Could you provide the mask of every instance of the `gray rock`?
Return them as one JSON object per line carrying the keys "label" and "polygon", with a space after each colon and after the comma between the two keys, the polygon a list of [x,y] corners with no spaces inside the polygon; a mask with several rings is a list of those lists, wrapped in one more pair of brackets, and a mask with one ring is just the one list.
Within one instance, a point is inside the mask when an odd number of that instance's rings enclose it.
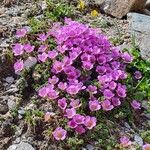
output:
{"label": "gray rock", "polygon": [[8,83],[13,83],[14,81],[14,79],[11,75],[10,77],[6,77],[5,81]]}
{"label": "gray rock", "polygon": [[23,117],[23,116],[19,114],[18,117],[18,119],[22,119]]}
{"label": "gray rock", "polygon": [[20,143],[21,138],[19,137],[15,139],[17,140],[14,141],[14,144],[16,144]]}
{"label": "gray rock", "polygon": [[144,59],[146,59],[150,60],[150,40],[149,42],[150,36],[150,16],[145,15],[136,13],[129,13],[128,15],[129,25],[129,29],[132,34],[134,34],[137,40],[137,44],[138,44],[141,51],[141,54]]}
{"label": "gray rock", "polygon": [[47,8],[47,4],[46,1],[42,1],[40,2],[41,6],[41,7],[43,11]]}
{"label": "gray rock", "polygon": [[145,117],[149,119],[150,119],[150,113],[146,113],[148,114],[144,114]]}
{"label": "gray rock", "polygon": [[30,68],[36,64],[37,63],[37,59],[34,57],[28,57],[27,61],[26,59],[24,63],[25,68]]}
{"label": "gray rock", "polygon": [[10,93],[14,93],[20,90],[16,87],[9,89],[5,92],[5,94]]}
{"label": "gray rock", "polygon": [[34,17],[39,20],[45,17],[44,16],[43,14],[39,15]]}
{"label": "gray rock", "polygon": [[10,146],[7,150],[36,150],[32,147],[33,146],[28,143],[22,142],[21,142],[20,144],[15,144]]}
{"label": "gray rock", "polygon": [[94,147],[92,145],[88,144],[86,147],[87,150],[94,150]]}
{"label": "gray rock", "polygon": [[22,110],[18,110],[18,112],[20,115],[24,115],[25,114],[25,110],[21,109]]}
{"label": "gray rock", "polygon": [[136,134],[134,137],[135,142],[140,146],[142,147],[143,143],[143,139],[138,135]]}
{"label": "gray rock", "polygon": [[4,48],[9,47],[9,45],[6,40],[3,40],[0,45],[0,47]]}
{"label": "gray rock", "polygon": [[12,110],[16,108],[16,101],[13,99],[9,98],[7,104],[9,108],[9,110]]}
{"label": "gray rock", "polygon": [[133,13],[128,13],[128,18],[130,22],[129,21],[130,25],[130,30],[133,31],[131,30],[138,32],[140,32],[144,34],[150,34],[150,27],[149,29],[150,23],[150,16],[144,15],[145,14]]}

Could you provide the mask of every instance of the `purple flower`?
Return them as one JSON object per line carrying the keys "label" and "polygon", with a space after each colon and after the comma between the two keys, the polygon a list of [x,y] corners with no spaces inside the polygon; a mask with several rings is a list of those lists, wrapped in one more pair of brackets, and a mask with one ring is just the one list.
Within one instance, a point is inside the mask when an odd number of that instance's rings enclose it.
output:
{"label": "purple flower", "polygon": [[98,100],[93,100],[89,101],[89,107],[91,111],[96,111],[101,109],[101,106]]}
{"label": "purple flower", "polygon": [[102,105],[103,110],[108,111],[112,110],[114,107],[109,100],[104,100],[101,105]]}
{"label": "purple flower", "polygon": [[67,87],[67,83],[65,82],[59,82],[58,87],[59,89],[64,91]]}
{"label": "purple flower", "polygon": [[96,94],[97,92],[97,87],[95,86],[89,85],[87,91],[92,94]]}
{"label": "purple flower", "polygon": [[76,132],[81,135],[82,134],[86,132],[85,128],[81,125],[78,125],[75,129]]}
{"label": "purple flower", "polygon": [[117,83],[113,81],[112,80],[109,84],[109,89],[114,90],[115,90],[116,86],[117,88]]}
{"label": "purple flower", "polygon": [[50,90],[46,87],[42,87],[38,92],[38,95],[42,97],[47,97],[47,95],[49,91]]}
{"label": "purple flower", "polygon": [[14,65],[15,73],[17,73],[23,70],[24,69],[24,65],[23,60],[17,60],[17,63],[16,61]]}
{"label": "purple flower", "polygon": [[64,68],[64,64],[63,63],[59,61],[55,61],[53,64],[53,68],[56,74],[61,72],[61,70],[62,72]]}
{"label": "purple flower", "polygon": [[66,115],[64,116],[68,116],[66,117],[70,119],[73,118],[76,114],[76,110],[73,108],[69,109],[66,109]]}
{"label": "purple flower", "polygon": [[132,144],[131,143],[131,142],[129,138],[125,136],[124,136],[120,138],[120,143],[123,147],[127,147]]}
{"label": "purple flower", "polygon": [[71,85],[67,87],[69,88],[65,89],[68,91],[66,92],[72,95],[74,95],[78,94],[78,93],[80,90],[82,88],[76,85]]}
{"label": "purple flower", "polygon": [[134,76],[137,80],[141,79],[142,77],[142,73],[139,71],[135,71]]}
{"label": "purple flower", "polygon": [[144,146],[143,144],[142,150],[150,150],[150,144],[145,144]]}
{"label": "purple flower", "polygon": [[113,79],[111,74],[105,74],[107,75],[99,76],[98,75],[98,79],[101,85],[102,84],[103,84],[107,82],[111,82],[112,80]]}
{"label": "purple flower", "polygon": [[121,104],[121,102],[119,98],[117,97],[113,97],[112,100],[112,104],[115,106],[120,106]]}
{"label": "purple flower", "polygon": [[70,128],[74,128],[73,129],[77,127],[77,124],[72,120],[68,122],[67,124]]}
{"label": "purple flower", "polygon": [[127,78],[128,75],[127,74],[125,71],[120,71],[120,79],[122,79],[122,80]]}
{"label": "purple flower", "polygon": [[77,107],[78,109],[81,105],[80,100],[78,99],[74,100],[73,98],[70,103],[70,106],[76,109]]}
{"label": "purple flower", "polygon": [[58,107],[62,109],[62,110],[66,109],[67,105],[66,98],[61,98],[63,99],[59,99],[58,102]]}
{"label": "purple flower", "polygon": [[100,74],[104,74],[106,71],[106,67],[104,66],[97,66],[96,71]]}
{"label": "purple flower", "polygon": [[19,28],[16,32],[16,37],[19,38],[23,37],[27,34],[27,30],[24,28],[20,29]]}
{"label": "purple flower", "polygon": [[81,57],[82,62],[89,62],[93,64],[94,62],[95,64],[95,60],[96,60],[94,55],[91,55],[84,53]]}
{"label": "purple flower", "polygon": [[90,70],[93,68],[93,64],[90,62],[84,62],[86,61],[82,62],[83,66],[82,64],[83,69]]}
{"label": "purple flower", "polygon": [[41,45],[38,50],[38,52],[45,52],[48,47],[47,45]]}
{"label": "purple flower", "polygon": [[122,73],[118,70],[114,70],[112,73],[112,76],[113,80],[117,81],[119,78],[121,74]]}
{"label": "purple flower", "polygon": [[141,103],[136,100],[134,100],[131,102],[131,106],[136,110],[141,109]]}
{"label": "purple flower", "polygon": [[105,89],[103,93],[105,98],[108,99],[112,99],[110,98],[114,97],[114,93],[112,93],[112,91],[108,89]]}
{"label": "purple flower", "polygon": [[84,121],[85,117],[79,114],[76,114],[73,118],[73,119],[76,124],[84,124]]}
{"label": "purple flower", "polygon": [[59,92],[58,92],[54,90],[50,90],[48,94],[48,98],[52,100],[57,99],[59,95]]}
{"label": "purple flower", "polygon": [[24,44],[24,47],[23,47],[26,52],[29,53],[33,51],[35,47],[36,46],[32,46],[32,45],[28,43],[29,44]]}
{"label": "purple flower", "polygon": [[96,123],[97,121],[95,117],[86,116],[85,119],[84,124],[87,128],[91,130],[92,128],[96,126]]}
{"label": "purple flower", "polygon": [[48,51],[48,57],[51,59],[55,59],[58,54],[58,52],[56,51]]}
{"label": "purple flower", "polygon": [[47,35],[43,33],[44,34],[39,34],[37,40],[38,38],[38,40],[43,42],[47,40]]}
{"label": "purple flower", "polygon": [[52,76],[52,78],[49,78],[48,81],[49,83],[55,85],[59,80],[60,79],[55,76]]}
{"label": "purple flower", "polygon": [[52,132],[53,135],[56,140],[64,140],[66,137],[67,131],[60,127],[58,127],[53,131],[55,132]]}
{"label": "purple flower", "polygon": [[127,63],[128,63],[132,62],[133,58],[128,52],[124,52],[122,56],[123,60]]}
{"label": "purple flower", "polygon": [[47,59],[48,55],[44,52],[44,53],[38,55],[38,60],[42,62],[45,62]]}
{"label": "purple flower", "polygon": [[78,54],[75,50],[75,52],[70,52],[69,55],[71,60],[75,60],[79,55],[79,52]]}
{"label": "purple flower", "polygon": [[106,57],[105,55],[101,55],[97,58],[99,59],[97,60],[100,65],[102,65],[106,63],[107,62]]}
{"label": "purple flower", "polygon": [[121,65],[120,62],[116,61],[115,61],[111,62],[111,64],[112,68],[116,70],[119,69],[120,65]]}
{"label": "purple flower", "polygon": [[22,55],[24,52],[23,47],[24,46],[18,43],[14,44],[14,46],[12,48],[14,55],[17,56]]}
{"label": "purple flower", "polygon": [[119,97],[125,98],[126,96],[126,87],[124,86],[122,86],[118,84],[118,87],[116,91]]}
{"label": "purple flower", "polygon": [[72,59],[66,56],[63,58],[63,62],[65,66],[69,66],[72,65],[73,62]]}

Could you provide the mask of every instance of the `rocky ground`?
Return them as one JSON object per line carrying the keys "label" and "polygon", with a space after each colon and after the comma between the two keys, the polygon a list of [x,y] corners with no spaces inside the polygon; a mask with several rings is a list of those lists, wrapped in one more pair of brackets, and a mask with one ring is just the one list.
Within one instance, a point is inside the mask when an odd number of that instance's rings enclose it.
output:
{"label": "rocky ground", "polygon": [[[33,109],[39,109],[37,105],[35,105],[33,100],[37,98],[36,95],[31,95],[29,100],[27,95],[31,89],[25,89],[23,96],[20,92],[20,83],[23,83],[21,78],[18,80],[12,69],[12,62],[8,61],[11,56],[9,52],[14,39],[14,34],[17,28],[25,26],[30,32],[31,28],[28,24],[28,18],[33,16],[39,19],[43,17],[43,13],[47,6],[45,1],[39,1],[37,2],[33,0],[27,1],[28,0],[16,1],[6,1],[1,2],[0,9],[0,75],[0,139],[0,149],[3,150],[35,150],[33,149],[42,150],[59,149],[56,144],[50,143],[49,138],[44,137],[42,131],[42,125],[44,126],[40,121],[38,126],[30,126],[26,124],[23,118],[26,110]],[[137,40],[137,45],[139,45],[142,55],[144,59],[150,59],[150,41],[149,43],[150,35],[150,16],[144,14],[138,13],[129,13],[122,19],[118,19],[105,14],[100,9],[100,15],[96,18],[91,17],[88,12],[84,14],[79,14],[78,16],[80,21],[90,25],[94,27],[101,28],[102,32],[109,36],[110,40],[116,45],[120,46],[121,49],[133,47],[133,40]],[[124,121],[121,125],[117,124],[120,132],[124,132],[132,136],[135,143],[141,146],[143,145],[143,140],[139,132],[140,131],[144,134],[144,126],[146,129],[150,129],[150,114],[148,113],[140,115],[146,116],[141,122],[141,126],[134,128],[130,126],[128,122]],[[52,106],[48,103],[44,105],[40,104],[40,109],[45,111],[45,109],[52,111]],[[85,146],[83,149],[91,150],[95,149],[93,145],[89,144],[85,144]],[[54,112],[51,113],[55,116]],[[6,54],[8,54],[6,58]],[[131,149],[135,149],[134,147]]]}

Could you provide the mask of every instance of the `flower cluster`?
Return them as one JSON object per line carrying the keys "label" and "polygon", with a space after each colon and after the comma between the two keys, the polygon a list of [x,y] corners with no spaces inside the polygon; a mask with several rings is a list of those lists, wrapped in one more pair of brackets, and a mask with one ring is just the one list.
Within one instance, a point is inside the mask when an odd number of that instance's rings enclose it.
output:
{"label": "flower cluster", "polygon": [[[107,38],[96,29],[91,28],[86,25],[67,19],[65,21],[65,25],[61,25],[57,22],[52,29],[45,33],[38,35],[37,39],[41,44],[37,47],[28,43],[18,43],[14,44],[13,49],[14,55],[17,56],[23,55],[25,53],[31,53],[36,50],[37,57],[36,59],[41,63],[45,63],[46,61],[50,61],[52,65],[50,69],[50,76],[47,82],[38,92],[39,96],[45,98],[56,101],[59,109],[63,112],[63,116],[68,119],[68,127],[75,130],[78,134],[82,134],[86,132],[86,130],[90,130],[95,127],[97,121],[96,117],[90,115],[90,112],[95,112],[101,109],[105,111],[109,111],[121,105],[121,102],[125,99],[126,95],[126,87],[122,81],[127,78],[127,74],[125,70],[127,64],[131,62],[133,58],[128,52],[121,52],[118,47],[113,47]],[[66,132],[63,128],[59,127],[53,132],[53,134],[56,140],[62,140],[66,137]],[[20,59],[14,65],[15,71],[16,73],[24,69],[24,61]],[[51,49],[47,43],[48,38],[54,38],[57,45],[55,49]],[[82,103],[86,104],[86,108],[88,112],[88,115],[79,113],[82,108]],[[25,30],[20,30],[22,31],[17,31],[17,37],[21,37],[25,36]]]}

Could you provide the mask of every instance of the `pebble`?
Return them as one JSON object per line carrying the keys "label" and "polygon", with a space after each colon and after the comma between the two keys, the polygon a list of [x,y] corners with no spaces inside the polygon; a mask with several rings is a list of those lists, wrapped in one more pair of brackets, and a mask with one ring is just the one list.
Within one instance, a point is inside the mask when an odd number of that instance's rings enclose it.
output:
{"label": "pebble", "polygon": [[94,147],[92,145],[88,144],[86,147],[87,150],[94,150]]}
{"label": "pebble", "polygon": [[31,145],[28,143],[22,142],[18,144],[14,144],[10,146],[7,150],[35,150],[32,145]]}
{"label": "pebble", "polygon": [[137,144],[142,147],[143,143],[143,139],[137,134],[135,134],[134,139]]}
{"label": "pebble", "polygon": [[6,77],[5,81],[8,83],[13,83],[14,81],[14,79],[11,75],[10,77]]}
{"label": "pebble", "polygon": [[24,115],[25,114],[25,110],[21,109],[22,110],[18,110],[18,112],[20,115]]}
{"label": "pebble", "polygon": [[9,110],[12,110],[16,108],[16,104],[15,99],[13,99],[9,97],[7,104],[9,108]]}

